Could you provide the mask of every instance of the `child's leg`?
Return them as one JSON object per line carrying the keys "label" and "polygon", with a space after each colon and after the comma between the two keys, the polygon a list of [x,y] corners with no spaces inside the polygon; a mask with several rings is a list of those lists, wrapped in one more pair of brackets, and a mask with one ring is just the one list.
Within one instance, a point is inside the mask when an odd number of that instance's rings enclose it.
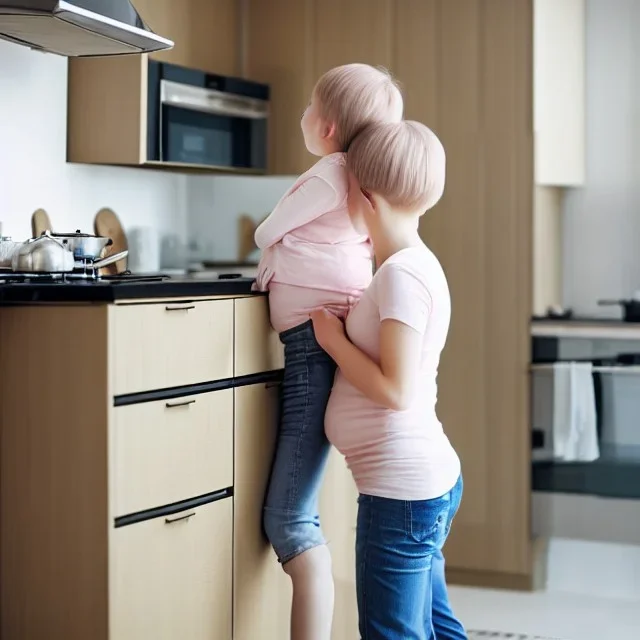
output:
{"label": "child's leg", "polygon": [[282,334],[281,339],[285,346],[285,368],[283,385],[280,427],[273,467],[264,509],[264,530],[293,584],[292,640],[326,640],[330,638],[333,609],[333,586],[330,557],[319,523],[318,499],[330,446],[324,433],[324,414],[334,378],[335,364],[316,342],[310,321]]}

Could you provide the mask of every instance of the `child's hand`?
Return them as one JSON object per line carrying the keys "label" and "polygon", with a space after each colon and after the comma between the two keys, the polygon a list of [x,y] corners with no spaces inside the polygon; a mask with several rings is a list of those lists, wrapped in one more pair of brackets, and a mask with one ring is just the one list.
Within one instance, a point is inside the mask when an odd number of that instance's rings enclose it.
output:
{"label": "child's hand", "polygon": [[333,314],[323,308],[310,313],[316,339],[322,348],[326,351],[331,354],[331,351],[335,344],[345,337],[345,331],[343,322]]}

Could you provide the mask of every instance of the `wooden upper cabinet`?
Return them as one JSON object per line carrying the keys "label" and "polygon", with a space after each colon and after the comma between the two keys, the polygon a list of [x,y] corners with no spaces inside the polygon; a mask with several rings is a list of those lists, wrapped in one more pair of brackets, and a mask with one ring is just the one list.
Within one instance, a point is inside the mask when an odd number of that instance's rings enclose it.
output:
{"label": "wooden upper cabinet", "polygon": [[155,32],[174,41],[175,45],[173,49],[152,53],[151,57],[158,60],[219,74],[235,76],[239,74],[239,14],[236,0],[154,0],[133,0],[133,4],[147,25]]}
{"label": "wooden upper cabinet", "polygon": [[[149,58],[216,74],[236,76],[240,74],[240,23],[236,0],[134,0],[134,4],[143,20],[153,31],[174,41],[174,49],[147,54],[89,58],[73,58],[69,60],[68,93],[67,161],[80,163],[139,166],[150,165],[183,169],[189,166],[149,161],[147,145],[148,125],[148,62]],[[192,167],[214,172],[216,167]]]}

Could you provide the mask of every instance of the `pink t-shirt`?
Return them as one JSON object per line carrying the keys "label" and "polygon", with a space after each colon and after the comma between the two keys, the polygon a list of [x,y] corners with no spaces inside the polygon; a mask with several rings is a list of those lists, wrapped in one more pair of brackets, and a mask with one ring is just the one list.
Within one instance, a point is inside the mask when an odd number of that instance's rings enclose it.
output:
{"label": "pink t-shirt", "polygon": [[258,290],[270,292],[270,309],[272,326],[280,332],[307,321],[311,311],[324,306],[340,317],[345,317],[349,309],[355,304],[371,281],[372,275],[372,250],[368,238],[355,230],[351,223],[347,209],[348,179],[345,153],[335,153],[322,158],[310,170],[303,174],[282,198],[270,215],[256,230],[255,239],[257,246],[264,251],[259,266],[256,285]]}
{"label": "pink t-shirt", "polygon": [[384,319],[394,319],[407,325],[422,335],[422,354],[414,398],[406,411],[391,411],[370,400],[349,383],[338,371],[325,416],[325,428],[329,440],[345,456],[360,493],[399,500],[422,500],[435,498],[445,494],[455,485],[460,473],[460,461],[449,441],[436,414],[437,388],[437,374],[441,351],[445,345],[450,321],[451,303],[446,277],[436,256],[424,246],[400,251],[383,263],[374,276],[371,284],[346,319],[346,330],[350,340],[376,362],[380,360],[380,325]]}

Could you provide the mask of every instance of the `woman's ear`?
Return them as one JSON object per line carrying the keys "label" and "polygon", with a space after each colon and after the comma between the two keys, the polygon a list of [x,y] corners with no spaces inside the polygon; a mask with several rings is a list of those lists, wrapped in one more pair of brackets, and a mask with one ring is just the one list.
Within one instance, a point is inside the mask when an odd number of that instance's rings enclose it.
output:
{"label": "woman's ear", "polygon": [[376,200],[374,196],[367,190],[361,187],[360,186],[360,191],[363,197],[365,205],[365,214],[372,214],[376,212],[377,208]]}

